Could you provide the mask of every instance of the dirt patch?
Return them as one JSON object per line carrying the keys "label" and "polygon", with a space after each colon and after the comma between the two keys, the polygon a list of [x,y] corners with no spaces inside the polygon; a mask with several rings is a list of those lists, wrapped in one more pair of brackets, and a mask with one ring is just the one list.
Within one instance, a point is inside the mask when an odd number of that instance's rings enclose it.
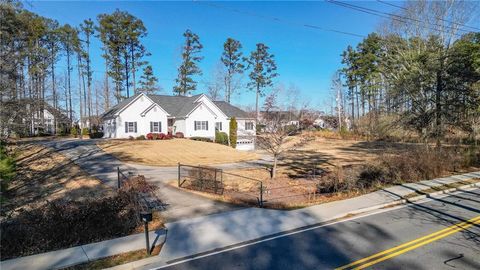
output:
{"label": "dirt patch", "polygon": [[179,163],[198,165],[207,165],[238,162],[258,159],[258,156],[252,152],[239,151],[227,146],[214,143],[203,142],[184,139],[174,139],[172,140],[111,140],[99,142],[98,146],[108,153],[113,155],[124,162],[160,166],[175,166]]}
{"label": "dirt patch", "polygon": [[1,209],[2,216],[15,214],[16,212],[34,209],[43,206],[50,201],[54,201],[60,199],[64,199],[70,201],[79,201],[87,199],[103,198],[112,194],[112,190],[108,187],[104,185],[97,179],[89,175],[83,171],[79,167],[66,157],[58,153],[51,149],[35,144],[24,143],[12,146],[16,156],[17,168],[17,174],[10,184],[8,189],[5,193],[6,201]]}

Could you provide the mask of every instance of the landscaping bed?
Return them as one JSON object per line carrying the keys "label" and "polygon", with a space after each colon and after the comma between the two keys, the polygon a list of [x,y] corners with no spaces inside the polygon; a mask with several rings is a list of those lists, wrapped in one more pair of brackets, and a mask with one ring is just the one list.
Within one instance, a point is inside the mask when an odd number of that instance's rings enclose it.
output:
{"label": "landscaping bed", "polygon": [[218,144],[186,139],[174,139],[172,140],[109,140],[98,142],[98,146],[106,152],[113,155],[124,162],[160,166],[175,166],[180,163],[199,165],[207,165],[238,162],[259,159],[255,153],[251,152],[238,151],[230,147]]}

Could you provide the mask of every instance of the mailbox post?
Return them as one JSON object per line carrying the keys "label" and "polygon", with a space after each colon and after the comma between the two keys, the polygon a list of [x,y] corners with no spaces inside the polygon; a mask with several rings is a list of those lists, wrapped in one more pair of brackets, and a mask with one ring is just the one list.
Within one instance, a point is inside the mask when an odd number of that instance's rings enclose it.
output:
{"label": "mailbox post", "polygon": [[152,213],[151,211],[149,212],[141,212],[140,215],[141,218],[144,223],[145,236],[146,240],[146,246],[147,254],[149,255],[151,254],[151,250],[149,241],[149,237],[148,222],[152,221],[153,217],[152,218]]}

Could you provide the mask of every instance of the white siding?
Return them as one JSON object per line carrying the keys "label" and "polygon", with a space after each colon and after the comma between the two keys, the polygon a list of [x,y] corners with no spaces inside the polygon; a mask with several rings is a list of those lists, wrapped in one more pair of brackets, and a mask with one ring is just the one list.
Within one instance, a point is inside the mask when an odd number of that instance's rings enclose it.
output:
{"label": "white siding", "polygon": [[[162,133],[167,133],[167,114],[158,106],[154,107],[143,116],[141,114],[154,103],[144,95],[140,95],[118,115],[115,119],[107,120],[104,122],[105,138],[129,138],[130,136],[135,137],[150,133],[150,121],[162,122]],[[125,132],[125,122],[137,122],[137,132]],[[110,129],[116,128],[113,130],[109,130],[109,125],[110,123]]]}
{"label": "white siding", "polygon": [[186,128],[185,119],[177,119],[174,121],[173,128],[173,134],[175,134],[177,132],[182,132],[186,137]]}
{"label": "white siding", "polygon": [[[256,127],[255,120],[253,119],[237,119],[237,136],[255,136],[256,132]],[[245,123],[247,122],[252,122],[253,124],[253,130],[245,130]]]}
{"label": "white siding", "polygon": [[[218,118],[213,113],[205,104],[201,104],[185,119],[186,131],[184,134],[187,137],[192,137],[196,136],[214,138],[215,136],[215,123]],[[208,130],[194,130],[194,121],[208,121]]]}
{"label": "white siding", "polygon": [[140,116],[139,118],[141,123],[137,123],[139,135],[145,135],[151,132],[150,127],[150,122],[161,122],[161,131],[155,133],[162,133],[167,134],[168,132],[167,116],[163,110],[157,105],[154,107],[146,113],[144,117]]}

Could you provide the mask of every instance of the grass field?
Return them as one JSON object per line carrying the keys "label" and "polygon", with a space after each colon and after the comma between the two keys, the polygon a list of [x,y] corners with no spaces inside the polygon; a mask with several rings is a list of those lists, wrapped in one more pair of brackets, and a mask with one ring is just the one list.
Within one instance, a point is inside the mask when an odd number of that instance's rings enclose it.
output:
{"label": "grass field", "polygon": [[174,139],[172,140],[113,140],[103,141],[98,144],[104,151],[113,155],[124,162],[160,166],[174,166],[180,163],[196,165],[206,165],[231,163],[259,159],[254,152],[244,152],[236,150],[230,147],[214,143],[196,141],[187,139]]}
{"label": "grass field", "polygon": [[16,154],[17,170],[17,174],[9,186],[8,192],[6,192],[7,199],[4,205],[2,205],[2,215],[6,212],[32,209],[43,206],[49,201],[53,201],[57,199],[76,200],[82,200],[88,198],[100,198],[106,196],[112,192],[109,188],[101,184],[99,180],[89,175],[83,171],[68,158],[50,149],[35,144],[23,143],[14,147]]}

